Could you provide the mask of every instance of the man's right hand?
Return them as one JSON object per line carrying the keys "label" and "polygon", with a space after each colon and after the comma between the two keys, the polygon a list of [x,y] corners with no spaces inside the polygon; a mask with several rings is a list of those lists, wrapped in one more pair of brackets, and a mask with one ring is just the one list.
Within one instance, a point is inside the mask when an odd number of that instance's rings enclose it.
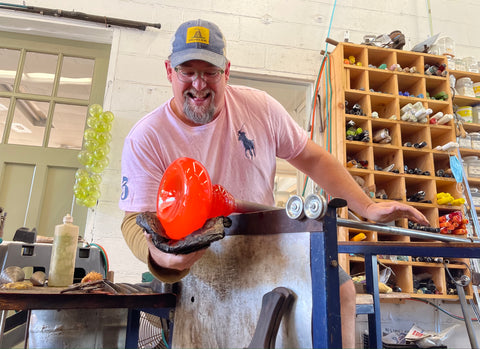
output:
{"label": "man's right hand", "polygon": [[199,260],[207,250],[206,248],[191,253],[185,254],[176,254],[163,252],[156,247],[153,242],[151,234],[145,233],[144,234],[148,244],[149,253],[152,260],[159,266],[164,268],[178,270],[180,271],[191,268],[195,262]]}

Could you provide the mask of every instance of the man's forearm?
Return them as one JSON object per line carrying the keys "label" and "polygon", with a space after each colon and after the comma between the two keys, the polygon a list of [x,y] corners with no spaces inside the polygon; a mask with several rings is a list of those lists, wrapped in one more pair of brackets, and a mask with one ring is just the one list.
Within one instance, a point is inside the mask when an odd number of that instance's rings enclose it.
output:
{"label": "man's forearm", "polygon": [[136,218],[139,213],[127,213],[122,221],[121,228],[125,241],[132,252],[138,259],[148,265],[148,268],[152,275],[163,282],[170,283],[178,282],[189,273],[189,269],[179,270],[169,269],[156,264],[150,256],[149,253],[147,240],[145,239],[143,230],[136,222]]}
{"label": "man's forearm", "polygon": [[143,230],[136,222],[136,218],[138,215],[138,213],[127,213],[124,218],[121,225],[121,230],[125,240],[128,246],[134,255],[142,262],[147,263],[148,259],[148,245],[146,240],[144,236]]}

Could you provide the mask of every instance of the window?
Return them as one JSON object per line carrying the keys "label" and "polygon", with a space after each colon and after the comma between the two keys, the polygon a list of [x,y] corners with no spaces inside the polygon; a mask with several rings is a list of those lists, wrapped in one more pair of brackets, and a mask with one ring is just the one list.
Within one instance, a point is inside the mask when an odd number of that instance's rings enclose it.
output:
{"label": "window", "polygon": [[75,180],[74,173],[80,165],[77,159],[77,153],[81,150],[89,105],[103,102],[110,49],[110,45],[14,33],[0,32],[0,205],[8,214],[5,224],[5,239],[12,239],[15,232],[19,227],[36,228],[39,235],[52,236],[55,225],[62,222],[62,218],[67,212],[73,215],[82,233],[85,223],[87,209],[74,204],[73,187]]}

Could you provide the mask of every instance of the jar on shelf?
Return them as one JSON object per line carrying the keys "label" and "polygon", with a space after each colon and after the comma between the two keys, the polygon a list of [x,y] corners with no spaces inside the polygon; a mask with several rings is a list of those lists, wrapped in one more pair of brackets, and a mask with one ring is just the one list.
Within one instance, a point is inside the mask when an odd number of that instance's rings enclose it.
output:
{"label": "jar on shelf", "polygon": [[473,82],[470,77],[463,77],[459,79],[457,79],[455,87],[456,90],[459,95],[471,97],[475,97],[475,95],[473,87]]}
{"label": "jar on shelf", "polygon": [[447,55],[447,66],[449,70],[456,70],[456,66],[454,57],[449,55]]}
{"label": "jar on shelf", "polygon": [[476,178],[480,177],[480,159],[479,161],[478,158],[476,160],[472,160],[468,161],[468,177],[476,177]]}
{"label": "jar on shelf", "polygon": [[470,134],[467,133],[465,137],[458,137],[457,140],[458,144],[459,142],[459,147],[461,148],[470,149],[472,148],[471,139],[471,138]]}
{"label": "jar on shelf", "polygon": [[437,46],[438,54],[441,55],[447,55],[454,56],[455,54],[455,43],[453,39],[450,37],[447,36],[439,38],[435,43],[436,48]]}
{"label": "jar on shelf", "polygon": [[456,112],[457,115],[460,119],[461,120],[466,123],[472,123],[473,118],[472,116],[473,110],[471,106],[464,106],[462,107],[458,107],[457,111]]}
{"label": "jar on shelf", "polygon": [[477,60],[473,57],[464,57],[463,60],[465,64],[465,70],[469,72],[477,73],[479,72],[478,68],[478,64]]}
{"label": "jar on shelf", "polygon": [[470,191],[472,196],[472,202],[475,207],[479,207],[480,205],[480,188],[476,187],[470,187]]}
{"label": "jar on shelf", "polygon": [[454,60],[455,62],[456,70],[462,71],[466,71],[466,66],[464,60],[460,58],[455,58]]}
{"label": "jar on shelf", "polygon": [[480,133],[474,132],[475,133],[470,133],[471,139],[472,149],[479,150],[480,150]]}
{"label": "jar on shelf", "polygon": [[475,97],[480,98],[480,82],[475,82],[477,83],[473,83],[473,88]]}
{"label": "jar on shelf", "polygon": [[480,104],[472,107],[472,123],[479,123],[480,121]]}

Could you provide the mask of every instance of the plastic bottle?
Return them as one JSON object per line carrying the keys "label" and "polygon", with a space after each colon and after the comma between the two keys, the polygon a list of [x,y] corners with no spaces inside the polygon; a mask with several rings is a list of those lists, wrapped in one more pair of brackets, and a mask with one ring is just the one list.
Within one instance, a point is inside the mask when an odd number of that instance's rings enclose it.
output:
{"label": "plastic bottle", "polygon": [[63,219],[63,224],[57,225],[54,232],[54,239],[52,249],[49,271],[48,282],[48,286],[61,287],[72,285],[73,281],[77,248],[79,231],[79,227],[73,224],[73,217],[67,213]]}

